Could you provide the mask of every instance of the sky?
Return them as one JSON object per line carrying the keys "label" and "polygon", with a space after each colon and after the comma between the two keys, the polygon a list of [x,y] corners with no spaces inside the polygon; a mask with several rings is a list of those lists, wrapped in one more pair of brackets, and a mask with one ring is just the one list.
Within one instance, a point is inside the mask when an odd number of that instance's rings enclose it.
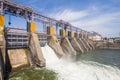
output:
{"label": "sky", "polygon": [[[11,1],[19,4],[24,6],[28,6],[32,7],[35,11],[40,13],[42,14],[58,20],[62,20],[61,19],[70,23],[74,26],[75,26],[88,31],[94,31],[99,33],[104,37],[120,37],[120,0],[9,0]],[[12,18],[14,19],[13,21],[18,24],[18,27],[22,27],[21,26],[22,21],[24,24],[24,20],[20,21],[15,21],[18,19]]]}

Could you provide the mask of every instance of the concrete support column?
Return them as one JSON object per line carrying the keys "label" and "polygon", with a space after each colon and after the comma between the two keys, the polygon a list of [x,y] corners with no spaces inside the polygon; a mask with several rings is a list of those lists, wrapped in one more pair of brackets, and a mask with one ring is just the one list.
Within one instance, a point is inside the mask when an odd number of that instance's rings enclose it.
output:
{"label": "concrete support column", "polygon": [[89,51],[89,49],[83,40],[84,39],[79,39],[79,40],[84,47],[85,51]]}
{"label": "concrete support column", "polygon": [[82,42],[81,42],[79,33],[76,33],[76,39],[79,44],[81,47],[84,52],[86,50]]}
{"label": "concrete support column", "polygon": [[79,33],[76,33],[76,38],[80,38]]}
{"label": "concrete support column", "polygon": [[4,61],[5,63],[5,56],[6,50],[5,52],[6,48],[6,43],[4,33],[4,25],[5,17],[2,15],[0,15],[0,48],[1,48]]}
{"label": "concrete support column", "polygon": [[0,15],[0,48],[2,49],[2,53],[4,61],[5,63],[5,44],[6,46],[5,42],[6,43],[4,35],[4,25],[5,17],[2,15]]}
{"label": "concrete support column", "polygon": [[63,50],[65,53],[66,54],[76,55],[76,52],[72,46],[70,42],[66,36],[66,30],[62,29],[61,31],[60,29],[60,34],[63,38],[61,40],[61,46]]}
{"label": "concrete support column", "polygon": [[68,33],[69,37],[72,37],[69,39],[73,48],[78,52],[84,53],[83,49],[82,48],[77,41],[77,38],[76,40],[75,35],[73,31],[69,32]]}
{"label": "concrete support column", "polygon": [[80,40],[84,46],[84,47],[86,50],[87,52],[89,50],[89,46],[88,48],[86,41],[85,43],[85,35],[83,31],[82,32],[80,35],[81,39],[80,37]]}
{"label": "concrete support column", "polygon": [[92,50],[92,48],[88,42],[86,36],[84,32],[82,32],[82,39],[84,43],[89,50]]}
{"label": "concrete support column", "polygon": [[38,66],[41,67],[45,66],[45,60],[43,56],[40,44],[39,39],[36,33],[36,26],[35,22],[29,22],[28,25],[28,31],[30,32],[29,45],[30,53],[31,51],[32,61],[33,63]]}
{"label": "concrete support column", "polygon": [[50,36],[48,38],[48,45],[52,48],[53,48],[57,56],[60,57],[60,58],[65,56],[65,53],[63,51],[57,38],[54,34],[54,28],[55,27],[51,26],[46,29],[48,29],[47,32]]}
{"label": "concrete support column", "polygon": [[75,35],[73,31],[71,31],[71,36],[73,39]]}
{"label": "concrete support column", "polygon": [[83,39],[83,40],[86,44],[90,51],[91,49],[92,51],[92,48],[89,43],[87,39]]}
{"label": "concrete support column", "polygon": [[[3,73],[4,73],[5,69],[6,57],[6,43],[4,33],[4,27],[5,17],[2,15],[0,15],[0,47],[1,53],[0,53],[2,60],[3,58],[3,63],[4,64],[0,65],[2,67],[0,68],[4,70],[1,70],[0,71],[0,75],[1,80],[2,80],[3,76],[4,78]],[[2,73],[1,71],[2,71],[3,71]]]}
{"label": "concrete support column", "polygon": [[92,48],[95,49],[95,48],[94,44],[92,40],[88,39],[88,41]]}
{"label": "concrete support column", "polygon": [[94,47],[89,40],[87,31],[85,37],[85,38],[89,47],[90,47],[90,50],[94,49]]}
{"label": "concrete support column", "polygon": [[82,37],[80,38],[84,39],[85,37],[85,35],[83,31],[82,33]]}
{"label": "concrete support column", "polygon": [[29,43],[29,47],[30,51],[32,54],[32,60],[34,64],[40,67],[44,67],[45,65],[45,60],[43,56],[42,50],[41,49],[39,40],[37,34],[33,33],[32,32],[30,38]]}
{"label": "concrete support column", "polygon": [[76,38],[72,38],[71,43],[74,49],[78,52],[84,53],[84,51],[80,45],[79,44]]}

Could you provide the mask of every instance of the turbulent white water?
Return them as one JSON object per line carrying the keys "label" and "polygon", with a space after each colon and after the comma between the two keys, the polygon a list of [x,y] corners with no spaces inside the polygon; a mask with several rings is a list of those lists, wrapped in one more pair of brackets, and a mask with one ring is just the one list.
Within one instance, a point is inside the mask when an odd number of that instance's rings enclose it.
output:
{"label": "turbulent white water", "polygon": [[105,65],[95,62],[89,61],[85,61],[73,62],[65,60],[62,60],[58,59],[55,53],[50,47],[46,45],[45,47],[42,47],[43,54],[46,60],[46,67],[51,70],[56,71],[54,72],[58,73],[58,80],[120,80],[120,70],[118,68]]}

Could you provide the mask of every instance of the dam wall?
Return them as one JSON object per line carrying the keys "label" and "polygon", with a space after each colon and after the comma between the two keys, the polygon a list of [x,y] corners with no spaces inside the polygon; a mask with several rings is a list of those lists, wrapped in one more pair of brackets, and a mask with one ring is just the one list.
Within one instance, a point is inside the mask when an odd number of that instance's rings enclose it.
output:
{"label": "dam wall", "polygon": [[[0,1],[0,42],[0,52],[1,50],[0,56],[2,59],[0,65],[0,66],[2,70],[0,72],[0,79],[2,80],[12,71],[20,69],[26,67],[34,66],[41,67],[45,67],[46,65],[46,61],[43,55],[43,53],[41,49],[41,46],[45,46],[45,44],[48,44],[55,52],[58,58],[64,58],[68,55],[78,55],[77,53],[81,54],[85,52],[86,51],[93,50],[94,45],[92,45],[90,41],[89,44],[87,40],[84,40],[88,38],[82,37],[82,38],[78,35],[82,34],[82,36],[88,36],[90,32],[85,31],[77,27],[73,26],[69,23],[65,21],[61,20],[56,20],[43,15],[38,13],[32,9],[31,8],[22,6],[12,2],[5,0],[1,0],[3,1]],[[23,29],[6,27],[5,20],[6,14],[10,14],[10,15],[24,18],[27,26]],[[42,28],[44,29],[40,32],[36,30],[40,29]],[[37,22],[39,22],[43,25],[36,25]],[[19,25],[14,25],[17,26]]]}

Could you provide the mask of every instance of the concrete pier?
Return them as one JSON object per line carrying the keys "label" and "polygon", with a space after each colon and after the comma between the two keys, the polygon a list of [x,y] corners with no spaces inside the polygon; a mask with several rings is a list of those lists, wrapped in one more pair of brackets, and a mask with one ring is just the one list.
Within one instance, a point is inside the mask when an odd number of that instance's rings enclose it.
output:
{"label": "concrete pier", "polygon": [[68,36],[70,37],[69,40],[72,46],[76,51],[77,52],[85,53],[84,52],[84,51],[80,44],[78,43],[77,38],[77,34],[72,31],[68,31]]}
{"label": "concrete pier", "polygon": [[79,44],[80,46],[81,44],[81,46],[84,51],[84,53],[87,49],[85,45],[82,40],[78,38],[77,40]]}
{"label": "concrete pier", "polygon": [[83,45],[87,52],[88,50],[89,52],[89,49],[83,39],[79,39],[80,41]]}
{"label": "concrete pier", "polygon": [[70,55],[68,54],[72,55],[76,55],[76,51],[75,50],[72,46],[68,38],[67,36],[66,38],[66,30],[64,29],[60,29],[60,36],[62,36],[61,39],[61,43],[60,43],[62,48],[64,52],[64,53]]}
{"label": "concrete pier", "polygon": [[62,38],[61,42],[61,46],[63,50],[66,54],[69,54],[76,55],[76,51],[75,51],[67,37],[63,38]]}
{"label": "concrete pier", "polygon": [[3,79],[4,77],[4,67],[3,69],[4,65],[3,61],[2,52],[0,48],[0,80],[5,80]]}
{"label": "concrete pier", "polygon": [[95,48],[93,41],[88,39],[89,40],[87,40],[90,45],[92,48],[92,49],[96,49]]}
{"label": "concrete pier", "polygon": [[57,37],[53,35],[53,36],[48,37],[48,44],[56,53],[59,58],[66,56],[65,55],[65,54],[62,49],[58,40],[57,41]]}
{"label": "concrete pier", "polygon": [[33,33],[31,33],[30,39],[28,40],[30,40],[29,44],[29,48],[31,52],[32,57],[32,61],[35,62],[33,63],[40,67],[44,67],[45,65],[45,60],[43,56],[42,52],[39,41],[37,34]]}
{"label": "concrete pier", "polygon": [[0,61],[1,59],[0,64],[0,80],[4,80],[5,74],[4,76],[5,70],[6,56],[6,43],[4,33],[4,27],[5,17],[2,15],[0,15]]}
{"label": "concrete pier", "polygon": [[77,38],[73,38],[70,40],[71,44],[76,51],[79,52],[84,53],[84,51],[81,46],[80,44],[79,46],[79,44],[76,39]]}
{"label": "concrete pier", "polygon": [[47,40],[49,42],[47,42],[49,46],[53,49],[54,49],[55,52],[58,57],[60,58],[65,56],[65,53],[63,51],[57,38],[54,34],[54,27],[53,26],[49,26],[48,28],[47,26],[47,33],[50,35]]}
{"label": "concrete pier", "polygon": [[5,56],[6,50],[6,43],[4,33],[4,27],[5,17],[2,15],[0,15],[0,47],[2,54],[4,62],[5,64],[5,57],[6,55]]}
{"label": "concrete pier", "polygon": [[93,50],[92,49],[86,39],[82,39],[84,43],[87,47],[89,50]]}
{"label": "concrete pier", "polygon": [[87,51],[91,50],[92,49],[86,39],[87,39],[87,36],[83,30],[81,34],[79,34],[80,36],[80,40],[83,44]]}

